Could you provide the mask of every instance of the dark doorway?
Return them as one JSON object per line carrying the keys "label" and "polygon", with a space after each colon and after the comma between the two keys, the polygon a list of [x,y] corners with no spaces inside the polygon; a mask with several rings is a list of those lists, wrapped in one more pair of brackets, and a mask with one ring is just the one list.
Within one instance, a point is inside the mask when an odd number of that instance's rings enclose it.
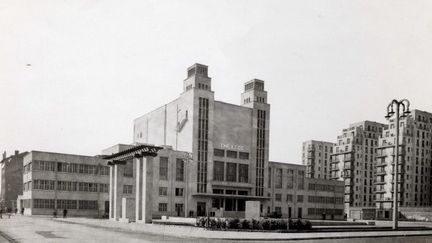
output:
{"label": "dark doorway", "polygon": [[109,214],[109,201],[105,201],[105,203],[104,210],[105,214]]}
{"label": "dark doorway", "polygon": [[204,202],[197,202],[197,216],[207,216],[205,215],[206,213],[206,203]]}
{"label": "dark doorway", "polygon": [[292,216],[292,211],[291,207],[288,207],[288,218],[291,218]]}
{"label": "dark doorway", "polygon": [[298,218],[301,219],[302,217],[302,208],[298,208]]}

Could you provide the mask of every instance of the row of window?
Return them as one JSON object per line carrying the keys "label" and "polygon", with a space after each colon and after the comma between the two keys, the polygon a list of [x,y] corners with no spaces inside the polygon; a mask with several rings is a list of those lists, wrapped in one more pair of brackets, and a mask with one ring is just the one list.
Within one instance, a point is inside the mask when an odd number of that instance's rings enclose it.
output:
{"label": "row of window", "polygon": [[334,197],[316,196],[308,196],[308,202],[313,203],[333,204],[342,204],[343,202],[343,198],[338,197]]}
{"label": "row of window", "polygon": [[249,159],[249,153],[245,152],[239,152],[231,150],[225,150],[227,151],[220,149],[214,149],[214,156],[220,157],[224,157],[238,159],[236,158],[247,160]]}
{"label": "row of window", "polygon": [[[160,157],[159,160],[160,161],[159,168],[159,179],[162,180],[168,180],[168,157]],[[184,175],[185,171],[184,164],[185,163],[183,159],[177,158],[176,161],[176,173],[175,177],[176,181],[184,181]]]}
{"label": "row of window", "polygon": [[[98,201],[90,200],[57,200],[57,208],[55,204],[56,201],[53,199],[33,199],[33,208],[48,209],[55,209],[53,208],[62,209],[72,209],[93,210],[97,210],[98,208]],[[25,200],[24,205],[24,207],[29,208],[31,207],[30,203],[32,202],[29,200]]]}
{"label": "row of window", "polygon": [[321,208],[308,208],[308,215],[324,215],[322,214],[331,215],[343,215],[344,213],[343,209],[339,209]]}
{"label": "row of window", "polygon": [[308,190],[313,191],[322,191],[339,192],[343,192],[344,190],[344,186],[337,186],[333,185],[321,184],[309,183],[308,188]]}
{"label": "row of window", "polygon": [[62,191],[71,191],[92,192],[98,192],[107,193],[109,188],[109,184],[93,183],[82,182],[62,181],[57,181],[57,186],[55,188],[56,181],[52,180],[35,180],[24,183],[23,188],[24,191],[28,191],[32,189],[37,190],[56,190],[55,189]]}
{"label": "row of window", "polygon": [[54,171],[68,173],[74,173],[87,174],[98,175],[109,176],[109,166],[97,165],[80,164],[74,163],[59,162],[49,161],[44,161],[36,160],[29,163],[24,166],[24,173],[28,173],[31,171]]}
{"label": "row of window", "polygon": [[[283,177],[284,179],[283,173],[283,169],[281,168],[273,168],[275,169],[274,180],[274,187],[277,188],[283,188]],[[294,171],[293,169],[289,169],[287,170],[287,174],[285,177],[287,181],[286,184],[286,188],[292,189],[294,186]],[[305,172],[301,170],[298,170],[297,181],[297,186],[299,190],[303,190],[304,186]],[[272,174],[271,172],[272,168],[268,168],[269,172],[269,179],[268,177],[269,188],[271,188],[271,182]]]}
{"label": "row of window", "polygon": [[[220,161],[215,161],[214,163],[213,174],[213,179],[216,181],[222,181],[237,182],[248,183],[249,181],[249,176],[248,165],[228,162],[227,163]],[[225,172],[225,168],[226,166],[226,170]]]}

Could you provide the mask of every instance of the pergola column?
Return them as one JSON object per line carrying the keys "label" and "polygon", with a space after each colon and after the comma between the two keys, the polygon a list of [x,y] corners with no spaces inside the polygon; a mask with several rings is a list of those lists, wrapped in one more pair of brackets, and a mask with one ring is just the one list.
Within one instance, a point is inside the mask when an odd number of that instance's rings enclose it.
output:
{"label": "pergola column", "polygon": [[118,220],[120,217],[121,213],[121,209],[123,189],[123,182],[124,164],[122,163],[116,163],[110,166],[110,189],[109,193],[110,205],[110,216],[109,214],[110,219],[114,220]]}

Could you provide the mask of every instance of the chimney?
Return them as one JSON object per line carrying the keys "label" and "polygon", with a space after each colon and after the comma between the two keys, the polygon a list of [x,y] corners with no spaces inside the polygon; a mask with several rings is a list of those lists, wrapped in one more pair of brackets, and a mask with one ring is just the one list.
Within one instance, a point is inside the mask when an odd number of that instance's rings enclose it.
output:
{"label": "chimney", "polygon": [[4,151],[3,154],[2,159],[6,159],[6,151]]}
{"label": "chimney", "polygon": [[14,153],[15,156],[19,154],[19,150],[15,150],[15,155]]}

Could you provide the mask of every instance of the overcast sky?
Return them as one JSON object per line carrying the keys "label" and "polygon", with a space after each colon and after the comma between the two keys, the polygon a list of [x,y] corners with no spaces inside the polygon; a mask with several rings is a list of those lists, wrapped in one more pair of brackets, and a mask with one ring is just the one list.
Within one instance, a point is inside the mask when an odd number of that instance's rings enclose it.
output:
{"label": "overcast sky", "polygon": [[432,1],[327,1],[239,1],[159,1],[115,1],[69,0],[38,1],[6,0],[0,1],[0,150],[40,150],[93,155],[99,154],[102,149],[117,143],[132,143],[133,119],[174,99],[180,94],[187,67],[197,62],[208,65],[216,100],[239,104],[244,82],[256,77],[264,80],[271,107],[270,160],[301,164],[301,145],[304,140],[312,139],[334,141],[341,130],[351,123],[363,120],[385,122],[386,105],[394,98],[409,98],[413,108],[432,111]]}

